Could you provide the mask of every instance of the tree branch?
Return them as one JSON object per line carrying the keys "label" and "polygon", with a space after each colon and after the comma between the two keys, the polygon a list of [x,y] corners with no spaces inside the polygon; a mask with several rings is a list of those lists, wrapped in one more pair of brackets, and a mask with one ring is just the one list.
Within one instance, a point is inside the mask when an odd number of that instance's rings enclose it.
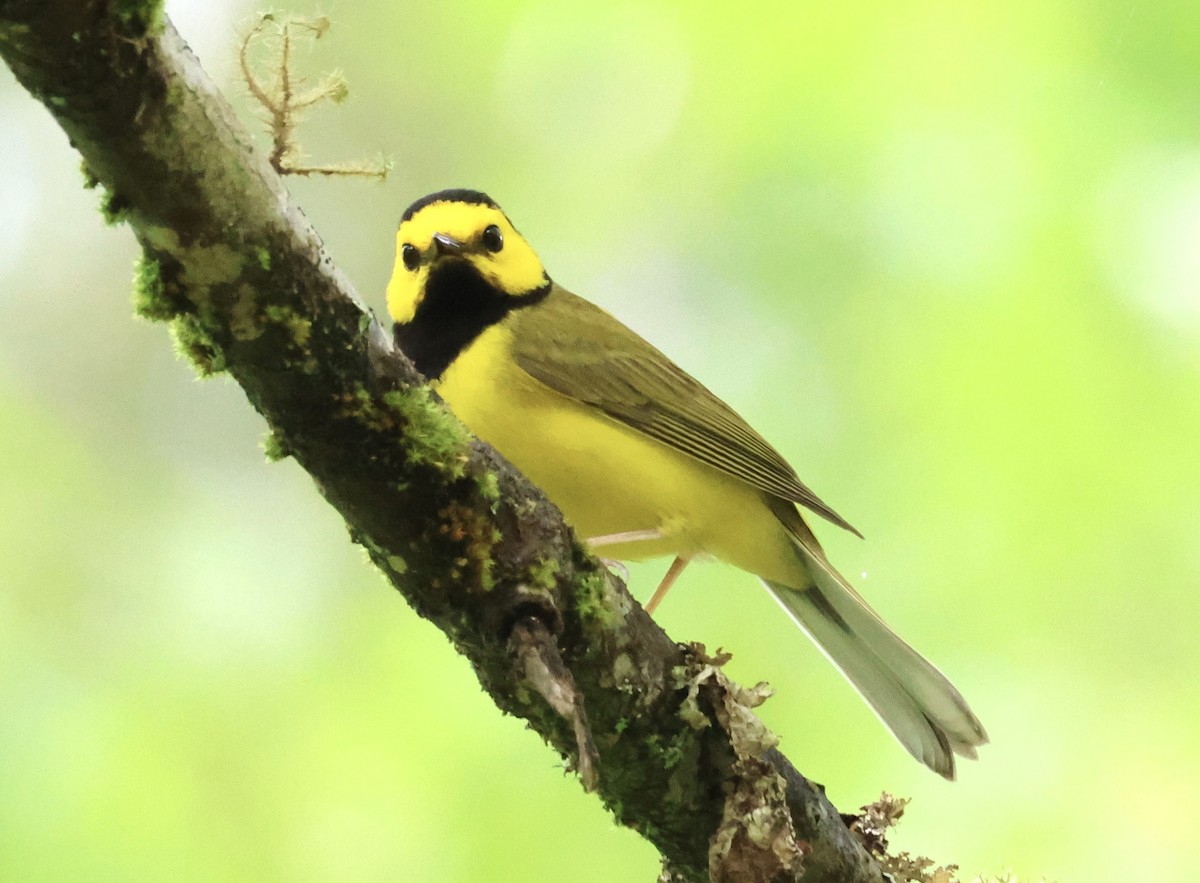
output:
{"label": "tree branch", "polygon": [[203,371],[228,371],[269,425],[276,455],[294,457],[313,477],[321,493],[344,516],[352,536],[417,612],[437,625],[472,663],[483,686],[502,710],[524,718],[593,787],[618,820],[652,841],[664,856],[664,880],[880,881],[880,871],[821,792],[791,767],[750,709],[763,695],[731,684],[701,649],[676,645],[574,539],[556,510],[494,451],[472,438],[432,395],[321,248],[321,242],[156,4],[134,0],[0,0],[0,53],[24,87],[45,104],[83,156],[88,173],[107,190],[109,212],[130,224],[145,252],[139,271],[139,311],[169,323],[181,346]]}

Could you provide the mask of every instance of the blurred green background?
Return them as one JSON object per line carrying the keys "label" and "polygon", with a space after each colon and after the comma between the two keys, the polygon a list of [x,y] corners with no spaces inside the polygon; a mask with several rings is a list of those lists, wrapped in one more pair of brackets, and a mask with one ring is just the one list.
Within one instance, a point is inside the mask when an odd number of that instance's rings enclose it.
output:
{"label": "blurred green background", "polygon": [[[299,60],[311,76],[340,67],[351,82],[350,103],[314,114],[301,136],[314,162],[391,153],[397,164],[388,183],[292,180],[292,191],[365,298],[381,312],[398,216],[411,199],[448,185],[484,188],[503,204],[559,281],[614,311],[728,399],[791,459],[804,479],[866,533],[866,542],[820,527],[833,558],[898,630],[953,677],[988,726],[994,743],[949,786],[912,762],[750,577],[715,564],[692,568],[658,615],[673,637],[731,649],[736,679],[771,682],[778,694],[761,709],[788,754],[847,811],[887,790],[914,798],[895,844],[976,871],[1073,881],[1184,880],[1194,874],[1195,790],[1200,784],[1200,602],[1200,8],[1193,4],[1043,2],[705,5],[681,2],[359,2],[326,2],[335,30]],[[653,881],[657,853],[609,817],[519,721],[500,717],[446,641],[381,581],[294,462],[264,463],[261,422],[228,379],[198,383],[161,328],[133,318],[128,293],[135,248],[129,230],[105,228],[65,139],[48,114],[0,71],[0,880]],[[249,122],[255,115],[235,74],[235,45],[256,9],[246,2],[167,2],[177,26]],[[665,563],[633,569],[634,592],[645,599]]]}

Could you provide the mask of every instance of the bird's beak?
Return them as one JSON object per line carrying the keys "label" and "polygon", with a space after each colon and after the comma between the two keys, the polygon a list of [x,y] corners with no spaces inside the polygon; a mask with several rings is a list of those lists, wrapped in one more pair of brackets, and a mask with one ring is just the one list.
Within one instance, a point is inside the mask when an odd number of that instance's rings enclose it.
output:
{"label": "bird's beak", "polygon": [[464,243],[446,234],[438,232],[433,235],[433,242],[436,252],[439,257],[459,254],[463,251]]}

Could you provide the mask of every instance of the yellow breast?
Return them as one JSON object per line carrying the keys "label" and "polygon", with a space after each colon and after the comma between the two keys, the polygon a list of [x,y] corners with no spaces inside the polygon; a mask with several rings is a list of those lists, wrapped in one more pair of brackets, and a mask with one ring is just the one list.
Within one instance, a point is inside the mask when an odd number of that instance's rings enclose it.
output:
{"label": "yellow breast", "polygon": [[789,536],[769,508],[761,491],[620,423],[596,409],[552,390],[522,371],[510,356],[512,329],[504,322],[487,329],[451,364],[435,388],[461,420],[479,437],[493,446],[547,493],[583,539],[648,529],[663,534],[660,540],[604,548],[603,555],[634,560],[665,555],[693,556],[706,553],[768,579],[788,583],[797,578],[797,561]]}

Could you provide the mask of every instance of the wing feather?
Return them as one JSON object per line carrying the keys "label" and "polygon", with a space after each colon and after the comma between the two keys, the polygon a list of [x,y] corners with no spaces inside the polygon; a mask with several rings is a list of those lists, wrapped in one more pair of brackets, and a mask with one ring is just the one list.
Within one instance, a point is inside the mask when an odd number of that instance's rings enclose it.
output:
{"label": "wing feather", "polygon": [[806,486],[780,454],[726,404],[651,345],[602,309],[556,285],[546,299],[531,307],[512,312],[506,320],[514,324],[514,356],[519,366],[538,381],[566,396],[592,406],[629,427],[777,497],[804,505],[832,522],[857,534],[856,530]]}

